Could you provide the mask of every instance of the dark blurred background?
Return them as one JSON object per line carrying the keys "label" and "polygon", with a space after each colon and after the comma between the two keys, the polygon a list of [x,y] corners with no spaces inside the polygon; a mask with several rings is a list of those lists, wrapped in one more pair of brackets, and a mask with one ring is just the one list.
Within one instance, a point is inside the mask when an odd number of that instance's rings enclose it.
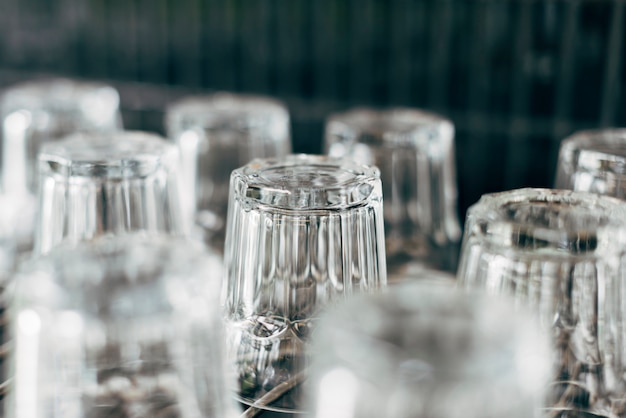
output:
{"label": "dark blurred background", "polygon": [[54,74],[109,81],[121,91],[125,127],[163,132],[162,116],[167,103],[186,94],[225,90],[273,95],[287,102],[292,115],[295,152],[321,153],[324,118],[330,113],[356,105],[420,107],[450,117],[457,127],[457,166],[461,214],[484,193],[526,186],[550,186],[553,180],[559,140],[578,129],[626,125],[624,0],[388,0],[0,0],[0,87],[26,79]]}

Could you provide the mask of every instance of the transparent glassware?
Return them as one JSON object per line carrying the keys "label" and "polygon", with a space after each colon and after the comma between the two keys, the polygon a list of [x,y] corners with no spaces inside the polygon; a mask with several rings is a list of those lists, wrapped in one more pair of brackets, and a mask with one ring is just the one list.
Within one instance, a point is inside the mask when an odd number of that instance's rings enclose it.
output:
{"label": "transparent glassware", "polygon": [[76,243],[107,234],[119,234],[141,230],[179,235],[184,234],[182,215],[179,198],[179,155],[176,146],[158,135],[137,131],[122,131],[108,134],[85,133],[75,134],[60,141],[44,145],[39,156],[41,183],[37,226],[35,240],[35,255],[44,254],[63,241]]}
{"label": "transparent glassware", "polygon": [[381,187],[378,169],[349,161],[322,156],[293,155],[282,159],[258,159],[234,171],[231,177],[229,210],[225,252],[226,277],[224,302],[229,356],[238,377],[237,391],[241,401],[256,408],[293,412],[301,409],[301,384],[307,373],[307,340],[319,312],[325,306],[362,292],[375,292],[386,285],[386,277]]}
{"label": "transparent glassware", "polygon": [[221,257],[207,251],[201,244],[167,236],[139,233],[125,236],[103,237],[80,246],[59,246],[46,255],[23,264],[15,277],[9,316],[15,351],[10,361],[12,381],[7,401],[6,416],[14,418],[181,417],[232,417],[236,410],[228,389],[229,383],[224,355],[222,319],[219,304],[222,264]]}
{"label": "transparent glassware", "polygon": [[366,108],[356,108],[346,112],[331,115],[326,122],[325,135],[325,149],[329,155],[337,157],[348,157],[365,164],[374,165],[380,169],[383,187],[387,261],[390,283],[400,277],[405,277],[414,270],[418,276],[425,269],[455,272],[461,234],[457,209],[457,192],[455,168],[454,127],[450,121],[438,115],[407,108],[393,108],[386,110],[377,110]]}
{"label": "transparent glassware", "polygon": [[538,417],[548,382],[551,354],[548,336],[540,330],[531,315],[515,311],[507,301],[489,297],[482,293],[468,294],[442,284],[411,282],[397,285],[378,295],[360,295],[323,313],[312,339],[311,379],[308,383],[309,418],[376,418],[383,417],[406,418],[420,417],[439,418],[457,418]]}
{"label": "transparent glassware", "polygon": [[5,315],[8,301],[7,288],[20,258],[17,236],[17,229],[16,225],[21,221],[21,207],[20,202],[15,200],[10,196],[0,195],[0,414],[4,409],[4,399],[9,383],[7,378],[6,365],[6,358],[11,349],[8,341],[6,329],[6,319]]}
{"label": "transparent glassware", "polygon": [[17,231],[20,247],[25,251],[32,251],[35,218],[37,205],[36,196],[39,184],[37,156],[42,144],[56,140],[75,132],[108,132],[123,128],[119,108],[119,93],[112,87],[101,83],[80,81],[61,78],[54,78],[27,82],[11,86],[4,91],[0,98],[0,114],[2,119],[0,161],[0,175],[2,192],[21,202],[22,221]]}
{"label": "transparent glassware", "polygon": [[284,104],[268,97],[219,93],[211,95],[187,97],[171,105],[167,110],[165,120],[168,137],[178,145],[181,156],[185,188],[181,195],[189,230],[217,251],[223,254],[228,204],[230,174],[233,170],[246,164],[254,158],[283,157],[291,153],[290,121],[288,111]]}
{"label": "transparent glassware", "polygon": [[520,189],[484,196],[468,210],[458,275],[459,284],[468,289],[482,289],[491,294],[511,295],[518,306],[526,306],[536,313],[541,324],[551,331],[557,358],[553,372],[553,382],[547,405],[550,416],[624,416],[626,394],[626,347],[624,290],[626,235],[626,203],[614,198],[583,192],[541,189]]}
{"label": "transparent glassware", "polygon": [[557,166],[557,174],[554,187],[565,189],[590,192],[626,199],[626,129],[602,129],[577,132],[561,142]]}

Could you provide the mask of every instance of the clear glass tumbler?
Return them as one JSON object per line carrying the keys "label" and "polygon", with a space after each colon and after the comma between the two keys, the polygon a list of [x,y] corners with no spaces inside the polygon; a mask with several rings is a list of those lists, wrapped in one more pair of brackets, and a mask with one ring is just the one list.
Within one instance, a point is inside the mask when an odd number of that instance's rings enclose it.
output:
{"label": "clear glass tumbler", "polygon": [[325,134],[325,149],[329,155],[337,157],[348,157],[365,164],[375,165],[380,169],[383,188],[387,261],[390,283],[398,277],[406,277],[412,270],[419,271],[425,268],[455,272],[461,232],[457,211],[457,191],[455,170],[454,127],[450,121],[438,115],[407,108],[394,108],[386,110],[376,110],[365,108],[358,108],[333,115],[327,120]]}
{"label": "clear glass tumbler", "polygon": [[555,187],[565,189],[591,192],[626,199],[626,129],[604,129],[578,132],[562,141],[560,148],[557,166],[557,172]]}
{"label": "clear glass tumbler", "polygon": [[38,81],[32,81],[12,86],[4,92],[0,99],[0,111],[3,123],[2,136],[2,185],[5,193],[14,194],[26,192],[36,193],[38,188],[37,155],[42,144],[59,139],[78,131],[111,131],[121,129],[121,119],[119,111],[120,96],[115,89],[102,83],[84,82],[67,79],[49,79]]}
{"label": "clear glass tumbler", "polygon": [[291,153],[290,121],[287,109],[281,102],[266,97],[218,93],[211,95],[185,98],[169,107],[166,114],[166,126],[169,138],[176,142],[181,153],[185,189],[182,194],[186,219],[192,232],[217,251],[223,253],[225,236],[230,174],[233,170],[246,164],[254,158],[283,157]]}
{"label": "clear glass tumbler", "polygon": [[436,418],[522,418],[539,417],[551,367],[551,352],[547,335],[542,332],[530,315],[515,312],[508,302],[481,294],[466,294],[448,286],[415,282],[391,287],[383,294],[358,296],[324,313],[312,338],[311,380],[308,384],[308,416],[318,418],[378,418],[382,417],[405,418],[421,417]]}
{"label": "clear glass tumbler", "polygon": [[119,109],[120,96],[115,89],[107,85],[100,83],[55,78],[27,82],[10,86],[0,97],[0,116],[2,120],[0,154],[0,175],[2,192],[21,202],[22,222],[19,223],[17,231],[20,247],[25,251],[32,251],[32,240],[37,207],[36,196],[39,184],[37,156],[41,146],[45,143],[57,140],[73,132],[108,132],[121,129],[122,124]]}
{"label": "clear glass tumbler", "polygon": [[559,417],[624,416],[626,392],[626,307],[625,300],[626,203],[614,198],[583,192],[541,189],[520,189],[484,196],[468,210],[458,278],[464,288],[485,290],[490,293],[513,296],[515,305],[530,307],[544,327],[551,330],[557,359],[553,373],[552,389],[548,401],[549,416]]}
{"label": "clear glass tumbler", "polygon": [[77,247],[59,246],[49,253],[22,266],[15,278],[9,316],[15,350],[10,362],[12,379],[5,416],[16,418],[182,417],[192,418],[206,417],[217,418],[234,416],[235,406],[230,393],[223,347],[222,320],[219,304],[222,264],[221,258],[205,250],[201,245],[170,237],[144,234],[104,237]]}
{"label": "clear glass tumbler", "polygon": [[158,135],[135,131],[123,131],[109,134],[75,134],[63,140],[44,145],[39,156],[41,183],[37,227],[35,241],[35,254],[44,254],[62,241],[79,242],[106,234],[119,234],[137,230],[156,231],[173,234],[183,234],[183,223],[179,198],[179,156],[177,147]]}
{"label": "clear glass tumbler", "polygon": [[259,408],[293,412],[300,409],[301,389],[299,385],[306,376],[307,358],[305,352],[307,340],[319,312],[324,306],[357,293],[377,291],[386,284],[386,277],[381,187],[378,169],[346,160],[310,155],[293,155],[285,158],[255,160],[232,173],[225,253],[226,276],[224,305],[226,316],[230,359],[238,376],[237,392],[243,402]]}

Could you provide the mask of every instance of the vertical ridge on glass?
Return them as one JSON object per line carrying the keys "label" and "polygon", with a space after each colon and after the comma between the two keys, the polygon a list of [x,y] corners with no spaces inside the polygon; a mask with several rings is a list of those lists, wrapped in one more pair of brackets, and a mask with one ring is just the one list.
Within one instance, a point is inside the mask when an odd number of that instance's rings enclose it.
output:
{"label": "vertical ridge on glass", "polygon": [[125,131],[112,134],[75,134],[61,141],[44,145],[39,157],[41,182],[39,197],[40,207],[35,244],[35,254],[45,253],[63,240],[78,242],[106,234],[118,234],[141,230],[177,234],[183,234],[182,219],[179,198],[179,163],[178,152],[175,146],[157,135],[136,131]]}
{"label": "vertical ridge on glass", "polygon": [[[239,376],[238,392],[245,403],[253,404],[282,383],[289,382],[305,371],[307,362],[305,352],[308,336],[321,308],[357,293],[376,291],[386,284],[381,186],[377,169],[344,160],[318,156],[297,155],[279,159],[258,159],[232,173],[225,255],[226,276],[224,302],[231,359]],[[300,408],[299,400],[300,392],[297,388],[274,404],[260,406],[266,409],[293,411]]]}

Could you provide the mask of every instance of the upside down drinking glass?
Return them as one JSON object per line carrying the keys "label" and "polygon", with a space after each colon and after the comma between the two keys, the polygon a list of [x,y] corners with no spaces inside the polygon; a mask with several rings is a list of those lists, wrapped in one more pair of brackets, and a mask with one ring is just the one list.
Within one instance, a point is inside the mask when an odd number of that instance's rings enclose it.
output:
{"label": "upside down drinking glass", "polygon": [[76,247],[62,245],[43,256],[23,264],[16,275],[9,314],[15,351],[11,358],[12,381],[6,411],[7,416],[13,418],[131,418],[144,417],[211,418],[234,417],[235,405],[227,389],[229,385],[224,358],[221,312],[219,306],[222,258],[208,252],[200,245],[177,238],[154,234],[138,233],[124,236],[103,237]]}
{"label": "upside down drinking glass", "polygon": [[109,134],[75,134],[63,140],[43,146],[39,156],[41,183],[39,196],[40,202],[35,242],[35,254],[44,254],[63,241],[80,242],[107,234],[119,234],[141,230],[173,234],[183,234],[183,230],[178,188],[179,155],[175,146],[157,135],[136,131],[125,131]]}
{"label": "upside down drinking glass", "polygon": [[335,157],[351,158],[361,163],[375,165],[380,169],[383,188],[386,247],[390,283],[401,277],[415,276],[434,277],[432,273],[422,273],[429,270],[456,272],[456,260],[461,233],[456,207],[457,193],[455,173],[454,126],[449,120],[437,115],[413,109],[403,108],[376,110],[365,108],[357,108],[346,112],[331,115],[326,124],[325,147],[328,154]]}
{"label": "upside down drinking glass", "polygon": [[39,184],[37,158],[41,146],[46,143],[58,140],[69,134],[77,132],[109,132],[121,129],[121,117],[119,111],[120,97],[115,89],[102,83],[78,81],[69,79],[48,79],[27,82],[11,86],[0,97],[0,112],[2,120],[1,169],[2,192],[21,202],[22,219],[16,231],[21,251],[32,251],[32,239],[37,206],[36,199]]}
{"label": "upside down drinking glass", "polygon": [[299,384],[306,377],[307,359],[305,352],[309,335],[319,312],[324,306],[358,293],[376,291],[386,284],[386,277],[381,187],[378,169],[349,161],[320,156],[295,155],[280,159],[260,159],[234,171],[231,177],[229,210],[225,254],[226,277],[224,306],[226,311],[230,360],[238,376],[238,393],[243,402],[258,408],[292,412],[301,409]]}
{"label": "upside down drinking glass", "polygon": [[178,145],[181,155],[184,180],[182,194],[184,214],[187,226],[194,235],[199,235],[202,240],[218,252],[223,253],[226,227],[230,175],[233,170],[246,164],[254,158],[283,157],[291,152],[289,116],[287,109],[281,102],[267,97],[221,93],[205,96],[194,96],[183,99],[169,107],[166,114],[166,125],[169,137]]}
{"label": "upside down drinking glass", "polygon": [[459,280],[465,288],[483,289],[490,293],[512,295],[516,304],[530,307],[544,326],[551,330],[557,358],[547,407],[552,417],[580,416],[624,417],[626,392],[626,335],[624,325],[626,321],[625,297],[626,203],[614,198],[581,192],[541,189],[521,189],[483,196],[468,212],[459,271]]}
{"label": "upside down drinking glass", "polygon": [[391,287],[384,293],[376,295],[361,295],[324,313],[312,342],[312,374],[307,393],[310,418],[412,418],[417,417],[440,418],[523,418],[538,417],[546,386],[551,360],[548,340],[530,316],[514,311],[509,303],[477,293],[467,294],[444,284],[414,282]]}

